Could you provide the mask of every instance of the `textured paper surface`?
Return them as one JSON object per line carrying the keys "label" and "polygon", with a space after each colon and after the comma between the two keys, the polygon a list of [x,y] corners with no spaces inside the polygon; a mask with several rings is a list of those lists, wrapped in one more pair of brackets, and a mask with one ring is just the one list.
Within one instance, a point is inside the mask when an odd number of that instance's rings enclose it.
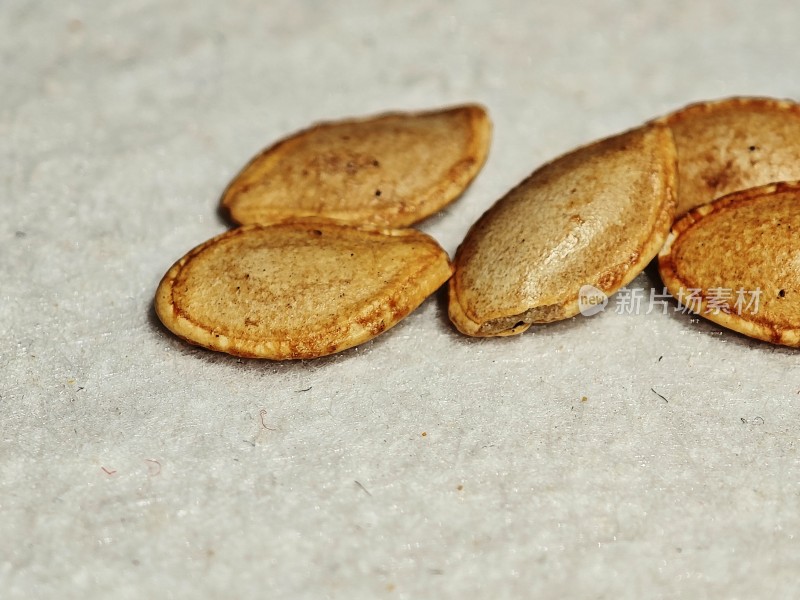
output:
{"label": "textured paper surface", "polygon": [[[691,101],[740,94],[799,97],[797,22],[787,2],[387,2],[56,2],[5,0],[0,7],[0,187],[0,373],[0,598],[788,598],[800,596],[800,469],[796,439],[800,421],[798,352],[757,343],[681,313],[615,314],[616,298],[602,315],[540,327],[513,339],[469,340],[450,327],[441,293],[379,339],[331,358],[297,363],[250,362],[193,348],[165,333],[152,314],[152,297],[159,278],[182,253],[228,227],[215,210],[229,178],[260,148],[317,120],[476,101],[488,106],[496,126],[491,156],[465,197],[421,226],[452,253],[477,216],[536,166],[576,145],[619,131]],[[646,291],[662,286],[652,268],[632,284]]]}

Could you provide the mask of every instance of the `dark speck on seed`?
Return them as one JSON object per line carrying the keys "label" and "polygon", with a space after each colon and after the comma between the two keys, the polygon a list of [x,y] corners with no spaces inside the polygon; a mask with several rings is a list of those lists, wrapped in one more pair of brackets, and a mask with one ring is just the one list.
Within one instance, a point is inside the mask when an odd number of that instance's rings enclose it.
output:
{"label": "dark speck on seed", "polygon": [[377,197],[381,196],[381,190],[377,189],[379,190],[376,190],[374,195]]}

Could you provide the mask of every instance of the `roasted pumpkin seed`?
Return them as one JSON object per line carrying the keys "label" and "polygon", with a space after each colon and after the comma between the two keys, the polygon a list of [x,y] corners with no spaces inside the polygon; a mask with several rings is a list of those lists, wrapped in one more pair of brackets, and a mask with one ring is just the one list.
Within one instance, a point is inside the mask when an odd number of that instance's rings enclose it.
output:
{"label": "roasted pumpkin seed", "polygon": [[751,337],[789,346],[800,346],[800,201],[800,181],[776,183],[736,192],[693,210],[675,223],[664,247],[659,255],[659,268],[662,279],[669,290],[686,308],[712,321]]}
{"label": "roasted pumpkin seed", "polygon": [[313,216],[327,217],[355,224],[371,224],[382,227],[403,227],[419,221],[441,209],[460,195],[476,175],[486,159],[491,135],[491,124],[485,109],[477,105],[466,105],[448,109],[419,113],[392,113],[370,118],[322,123],[284,139],[257,155],[231,182],[220,201],[235,222],[242,224],[267,224],[290,218]]}
{"label": "roasted pumpkin seed", "polygon": [[679,165],[678,193],[676,215],[681,216],[690,210],[732,192],[780,181],[800,179],[800,104],[786,100],[739,97],[693,104],[660,119],[672,129],[677,150]]}
{"label": "roasted pumpkin seed", "polygon": [[173,333],[196,345],[240,356],[280,360],[324,356],[359,344],[394,326],[448,279],[452,270],[447,254],[431,237],[414,230],[382,230],[352,227],[321,219],[305,219],[264,226],[250,225],[228,231],[196,247],[173,265],[163,278],[156,293],[155,308],[160,319]]}
{"label": "roasted pumpkin seed", "polygon": [[450,282],[449,315],[460,332],[475,336],[511,335],[522,332],[533,323],[544,323],[570,317],[579,312],[579,290],[588,284],[609,295],[633,279],[657,255],[674,217],[674,191],[676,183],[676,157],[670,129],[661,124],[651,124],[577,149],[540,168],[489,209],[469,231],[455,258],[455,273]]}

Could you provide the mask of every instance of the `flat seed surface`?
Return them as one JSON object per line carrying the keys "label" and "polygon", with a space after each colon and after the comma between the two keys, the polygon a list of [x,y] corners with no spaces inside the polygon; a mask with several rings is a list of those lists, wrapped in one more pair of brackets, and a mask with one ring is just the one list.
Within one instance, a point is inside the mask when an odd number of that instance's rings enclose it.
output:
{"label": "flat seed surface", "polygon": [[673,217],[676,158],[669,128],[655,123],[575,150],[538,169],[486,212],[470,230],[456,255],[454,275],[450,283],[449,317],[460,331],[469,335],[488,336],[521,333],[532,323],[542,323],[566,318],[579,313],[578,296],[581,286],[588,284],[609,295],[634,278],[656,254],[666,237]]}
{"label": "flat seed surface", "polygon": [[672,129],[679,158],[679,183],[676,215],[680,216],[692,209],[729,193],[774,182],[800,179],[800,105],[794,102],[765,98],[730,98],[722,100],[693,104],[660,119]]}
{"label": "flat seed surface", "polygon": [[363,119],[323,123],[284,139],[255,157],[233,180],[223,195],[222,204],[236,222],[243,224],[276,222],[291,217],[322,216],[357,224],[371,224],[383,227],[403,227],[419,221],[441,209],[460,195],[476,175],[485,161],[491,137],[491,125],[485,109],[477,105],[466,105],[448,109],[421,113],[394,113]]}
{"label": "flat seed surface", "polygon": [[368,340],[396,324],[446,281],[452,272],[447,255],[431,237],[414,230],[365,230],[316,219],[286,222],[269,226],[246,226],[226,232],[193,249],[166,273],[157,291],[155,305],[158,316],[171,331],[194,344],[242,356],[276,359],[311,358],[334,353]]}
{"label": "flat seed surface", "polygon": [[663,280],[671,293],[689,309],[710,320],[749,336],[779,344],[800,346],[800,181],[774,184],[734,193],[692,211],[676,223],[659,257],[659,269]]}

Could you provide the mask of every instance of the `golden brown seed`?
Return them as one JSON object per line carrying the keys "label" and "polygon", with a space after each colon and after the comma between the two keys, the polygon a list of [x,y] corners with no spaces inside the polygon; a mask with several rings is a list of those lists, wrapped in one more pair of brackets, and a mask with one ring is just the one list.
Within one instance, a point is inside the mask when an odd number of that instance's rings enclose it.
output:
{"label": "golden brown seed", "polygon": [[269,226],[246,226],[226,232],[198,246],[172,266],[161,281],[154,304],[159,318],[173,333],[194,344],[240,356],[276,359],[312,358],[334,353],[370,339],[399,322],[448,279],[452,271],[447,255],[431,237],[414,230],[380,230],[360,229],[321,219],[287,221]]}
{"label": "golden brown seed", "polygon": [[731,98],[722,100],[692,104],[659,120],[672,128],[678,155],[679,169],[678,199],[676,213],[679,217],[692,209],[731,192],[779,181],[800,179],[800,107],[797,103],[767,98]]}
{"label": "golden brown seed", "polygon": [[655,257],[667,234],[673,218],[676,159],[671,134],[666,126],[653,124],[582,147],[538,169],[485,213],[468,233],[457,254],[454,275],[450,282],[449,318],[462,333],[475,336],[509,335],[519,333],[534,323],[546,323],[578,314],[580,287],[590,285],[609,295],[633,279]]}
{"label": "golden brown seed", "polygon": [[670,291],[684,306],[710,320],[754,338],[791,346],[800,346],[800,230],[800,181],[772,184],[733,193],[690,212],[675,224],[659,257],[659,268],[663,281]]}
{"label": "golden brown seed", "polygon": [[243,224],[265,224],[296,217],[321,216],[356,224],[371,224],[383,227],[403,227],[421,220],[439,210],[459,196],[477,174],[486,159],[491,135],[491,125],[485,109],[475,104],[421,113],[393,113],[365,119],[323,123],[284,139],[255,157],[233,180],[223,195],[222,204],[235,222]]}

